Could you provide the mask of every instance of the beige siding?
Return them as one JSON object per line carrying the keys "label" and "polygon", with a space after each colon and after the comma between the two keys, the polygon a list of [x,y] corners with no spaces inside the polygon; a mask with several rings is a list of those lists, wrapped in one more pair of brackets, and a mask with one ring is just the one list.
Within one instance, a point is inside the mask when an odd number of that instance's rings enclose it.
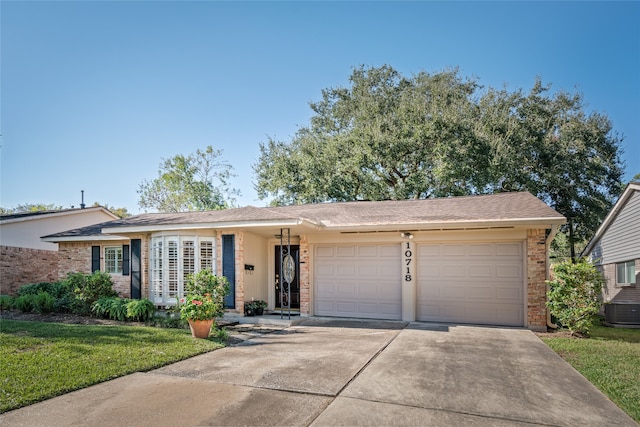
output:
{"label": "beige siding", "polygon": [[[239,273],[244,276],[244,292],[246,301],[250,301],[251,299],[268,301],[268,285],[270,282],[267,276],[268,272],[267,263],[267,239],[250,233],[244,233],[244,253],[243,270]],[[254,270],[250,271],[244,270],[244,264],[254,265]]]}
{"label": "beige siding", "polygon": [[41,237],[52,234],[78,228],[113,220],[114,218],[101,209],[89,209],[79,210],[63,214],[44,215],[35,217],[32,219],[12,222],[11,220],[7,221],[0,225],[0,233],[2,241],[1,245],[36,249],[51,250],[56,251],[59,244],[41,241]]}

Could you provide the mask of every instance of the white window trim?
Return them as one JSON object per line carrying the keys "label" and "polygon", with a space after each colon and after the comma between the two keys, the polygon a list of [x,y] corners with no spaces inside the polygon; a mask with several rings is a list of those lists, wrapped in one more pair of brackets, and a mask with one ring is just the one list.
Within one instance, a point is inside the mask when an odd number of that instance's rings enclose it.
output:
{"label": "white window trim", "polygon": [[[635,260],[631,260],[629,261],[619,262],[615,264],[616,276],[616,286],[620,287],[624,287],[635,286],[636,283],[635,278]],[[624,266],[624,280],[620,282],[619,272],[619,268],[620,264]],[[627,277],[627,273],[630,266],[633,268],[633,273],[631,279],[632,281],[629,280],[629,277]]]}
{"label": "white window trim", "polygon": [[[109,274],[114,275],[122,275],[123,271],[123,250],[122,246],[106,246],[103,248],[104,266],[104,271]],[[116,257],[115,260],[115,271],[108,271],[108,259],[107,252],[110,250],[115,250]],[[117,257],[119,253],[119,258]]]}
{"label": "white window trim", "polygon": [[[194,273],[200,272],[201,266],[201,242],[210,242],[212,249],[212,272],[216,274],[217,265],[216,238],[212,237],[185,235],[162,235],[152,236],[151,242],[150,259],[150,287],[149,291],[151,300],[154,304],[170,306],[176,304],[178,299],[184,296],[184,287],[186,279],[185,274],[185,261],[184,256],[185,242],[193,242],[194,253],[193,254],[193,265]],[[177,288],[176,297],[170,296],[169,245],[170,242],[175,242],[177,246]]]}

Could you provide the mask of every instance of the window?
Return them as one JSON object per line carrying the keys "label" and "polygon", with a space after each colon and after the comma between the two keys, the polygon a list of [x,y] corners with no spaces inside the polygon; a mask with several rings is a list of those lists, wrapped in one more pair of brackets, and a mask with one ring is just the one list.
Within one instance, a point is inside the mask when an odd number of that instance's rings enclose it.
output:
{"label": "window", "polygon": [[187,236],[174,236],[156,236],[152,238],[150,256],[151,269],[150,274],[150,299],[157,304],[171,305],[184,295],[184,286],[189,275],[204,269],[211,269],[215,274],[215,238],[211,237]]}
{"label": "window", "polygon": [[122,247],[120,246],[118,247],[105,247],[105,253],[104,257],[105,261],[105,272],[113,274],[122,274],[122,262],[123,256]]}
{"label": "window", "polygon": [[626,285],[635,284],[635,261],[629,261],[625,262],[616,264],[616,281],[617,285]]}

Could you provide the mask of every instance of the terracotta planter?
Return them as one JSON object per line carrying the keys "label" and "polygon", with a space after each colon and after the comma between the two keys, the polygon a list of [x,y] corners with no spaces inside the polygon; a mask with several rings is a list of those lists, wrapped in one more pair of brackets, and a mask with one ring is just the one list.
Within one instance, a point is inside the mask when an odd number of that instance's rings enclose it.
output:
{"label": "terracotta planter", "polygon": [[204,338],[204,339],[208,338],[212,326],[214,322],[214,319],[204,320],[192,320],[190,319],[188,320],[192,335],[195,338]]}

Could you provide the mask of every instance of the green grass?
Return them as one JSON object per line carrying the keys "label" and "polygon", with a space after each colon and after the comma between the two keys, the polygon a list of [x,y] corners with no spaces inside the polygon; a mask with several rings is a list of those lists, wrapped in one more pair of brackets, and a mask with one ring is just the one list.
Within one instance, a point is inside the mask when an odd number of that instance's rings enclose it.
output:
{"label": "green grass", "polygon": [[98,383],[138,371],[146,371],[199,354],[220,348],[224,345],[214,340],[192,339],[189,330],[126,326],[84,325],[0,320],[0,413],[4,412]]}
{"label": "green grass", "polygon": [[637,422],[640,422],[640,329],[632,329],[610,328],[602,326],[595,326],[591,331],[591,338],[583,339],[564,337],[545,337],[541,339]]}

